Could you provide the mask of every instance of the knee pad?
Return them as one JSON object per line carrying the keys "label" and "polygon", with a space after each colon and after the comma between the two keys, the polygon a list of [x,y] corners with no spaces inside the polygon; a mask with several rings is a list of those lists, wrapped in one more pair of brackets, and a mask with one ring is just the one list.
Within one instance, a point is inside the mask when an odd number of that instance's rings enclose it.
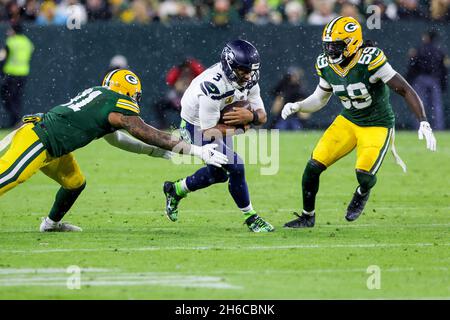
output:
{"label": "knee pad", "polygon": [[356,170],[356,174],[359,184],[362,189],[361,191],[364,193],[368,191],[375,185],[377,180],[376,176],[369,173],[369,172],[358,170]]}

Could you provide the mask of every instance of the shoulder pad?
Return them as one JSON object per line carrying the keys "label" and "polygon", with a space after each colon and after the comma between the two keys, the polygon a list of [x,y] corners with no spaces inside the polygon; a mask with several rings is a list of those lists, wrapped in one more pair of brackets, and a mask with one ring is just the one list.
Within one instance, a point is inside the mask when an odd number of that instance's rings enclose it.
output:
{"label": "shoulder pad", "polygon": [[218,87],[213,83],[209,81],[202,81],[204,82],[200,83],[200,87],[203,93],[208,96],[213,95],[220,95],[220,91]]}
{"label": "shoulder pad", "polygon": [[316,61],[316,62],[315,66],[317,74],[320,76],[322,76],[322,74],[321,69],[322,69],[328,66],[328,60],[325,54],[320,54],[322,55],[319,55]]}
{"label": "shoulder pad", "polygon": [[360,58],[358,62],[360,64],[368,65],[368,69],[369,71],[377,68],[383,65],[387,60],[386,56],[382,50],[376,47],[367,47],[362,49],[362,53]]}

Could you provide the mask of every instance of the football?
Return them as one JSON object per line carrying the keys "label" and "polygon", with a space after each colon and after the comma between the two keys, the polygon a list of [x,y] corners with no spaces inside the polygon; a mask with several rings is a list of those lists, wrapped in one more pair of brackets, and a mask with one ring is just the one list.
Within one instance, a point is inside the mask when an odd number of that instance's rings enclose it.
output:
{"label": "football", "polygon": [[249,102],[245,100],[240,100],[242,101],[237,101],[225,106],[222,110],[221,109],[219,123],[224,123],[223,117],[226,113],[234,111],[233,110],[233,108],[247,108],[248,110],[252,110],[251,109]]}

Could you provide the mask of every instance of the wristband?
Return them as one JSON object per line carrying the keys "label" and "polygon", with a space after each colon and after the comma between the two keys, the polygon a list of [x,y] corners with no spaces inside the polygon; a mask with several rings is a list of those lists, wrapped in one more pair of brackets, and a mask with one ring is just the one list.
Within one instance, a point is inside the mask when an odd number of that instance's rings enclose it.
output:
{"label": "wristband", "polygon": [[253,115],[253,119],[251,123],[256,124],[254,125],[258,125],[260,124],[259,121],[259,116],[256,110],[254,110],[252,111]]}

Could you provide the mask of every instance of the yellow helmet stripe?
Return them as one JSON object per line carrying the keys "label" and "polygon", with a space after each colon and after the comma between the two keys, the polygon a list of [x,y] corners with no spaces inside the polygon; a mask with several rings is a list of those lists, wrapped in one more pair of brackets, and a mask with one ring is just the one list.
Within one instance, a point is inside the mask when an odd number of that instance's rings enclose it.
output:
{"label": "yellow helmet stripe", "polygon": [[109,86],[109,83],[112,76],[116,73],[122,69],[116,69],[112,71],[105,77],[105,79],[103,83],[104,86]]}
{"label": "yellow helmet stripe", "polygon": [[339,16],[337,17],[328,23],[327,27],[326,28],[326,35],[329,36],[330,36],[331,33],[336,22],[342,18],[343,18],[343,16]]}

